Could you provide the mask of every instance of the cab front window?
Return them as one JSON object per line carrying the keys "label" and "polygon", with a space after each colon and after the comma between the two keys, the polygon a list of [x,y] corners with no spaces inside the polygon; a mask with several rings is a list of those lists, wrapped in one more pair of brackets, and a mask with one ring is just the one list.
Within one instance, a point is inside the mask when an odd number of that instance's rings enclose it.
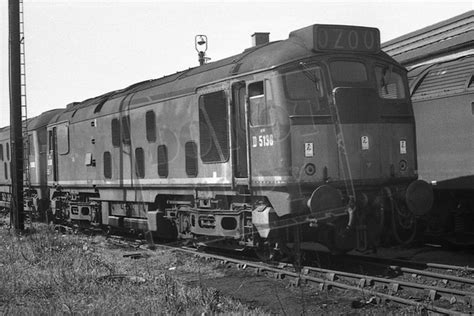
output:
{"label": "cab front window", "polygon": [[356,83],[366,82],[368,79],[366,67],[362,62],[354,61],[344,61],[334,61],[330,63],[330,67],[331,75],[333,82],[337,82]]}
{"label": "cab front window", "polygon": [[291,115],[317,115],[328,111],[327,100],[324,92],[323,75],[320,67],[316,66],[301,64],[301,68],[297,70],[288,72],[283,75],[283,80],[285,92],[288,103],[288,108]]}
{"label": "cab front window", "polygon": [[376,66],[375,68],[376,78],[378,93],[381,98],[388,99],[403,99],[407,96],[405,89],[403,78],[400,74],[394,71],[391,66]]}

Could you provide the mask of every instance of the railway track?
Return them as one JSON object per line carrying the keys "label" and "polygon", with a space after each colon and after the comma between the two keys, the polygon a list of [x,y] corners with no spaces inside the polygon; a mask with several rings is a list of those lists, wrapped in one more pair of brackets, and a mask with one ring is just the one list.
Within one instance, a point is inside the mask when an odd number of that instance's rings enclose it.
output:
{"label": "railway track", "polygon": [[[312,275],[332,281],[337,281],[355,285],[362,289],[370,289],[376,296],[405,304],[416,306],[422,306],[428,310],[441,313],[454,314],[473,313],[474,295],[474,279],[470,277],[453,275],[453,272],[472,273],[472,268],[432,264],[425,264],[432,268],[445,270],[450,272],[434,272],[429,270],[408,268],[401,265],[396,265],[390,260],[383,264],[378,257],[377,263],[371,262],[369,258],[364,258],[364,265],[378,265],[377,271],[384,271],[380,276],[343,271],[312,267],[304,267],[302,272],[306,275]],[[363,269],[370,272],[370,269]]]}
{"label": "railway track", "polygon": [[[381,258],[359,257],[352,256],[351,261],[359,260],[359,264],[377,266],[375,270],[380,276],[350,272],[346,270],[336,270],[306,265],[296,269],[293,265],[285,263],[264,263],[248,258],[221,255],[207,252],[202,252],[195,249],[176,245],[153,244],[155,248],[182,252],[209,260],[218,260],[222,265],[252,272],[258,275],[263,275],[280,280],[286,280],[291,286],[299,286],[304,283],[310,285],[318,291],[329,290],[334,288],[363,293],[363,297],[371,297],[371,299],[360,304],[380,304],[389,301],[415,307],[417,311],[427,311],[450,315],[465,315],[474,313],[474,280],[472,276],[474,269],[467,267],[415,263],[411,262],[387,260],[384,262]],[[148,245],[142,241],[111,237],[108,242],[143,251],[148,250]],[[140,258],[141,252],[124,255],[133,258]],[[423,265],[424,269],[416,269],[405,266]],[[453,272],[464,274],[463,276],[453,275]]]}

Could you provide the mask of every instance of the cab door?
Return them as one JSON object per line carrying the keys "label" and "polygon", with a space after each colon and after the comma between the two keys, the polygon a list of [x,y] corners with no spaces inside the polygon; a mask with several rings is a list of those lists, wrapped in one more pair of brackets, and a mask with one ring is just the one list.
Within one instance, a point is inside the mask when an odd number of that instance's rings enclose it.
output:
{"label": "cab door", "polygon": [[234,156],[233,167],[234,177],[238,179],[248,179],[248,147],[247,124],[245,107],[246,109],[246,86],[244,81],[232,84],[232,121],[234,142],[233,149],[233,158]]}
{"label": "cab door", "polygon": [[53,127],[49,129],[48,130],[48,151],[47,166],[48,164],[47,172],[50,180],[54,181],[58,181],[58,164],[57,131],[57,127]]}

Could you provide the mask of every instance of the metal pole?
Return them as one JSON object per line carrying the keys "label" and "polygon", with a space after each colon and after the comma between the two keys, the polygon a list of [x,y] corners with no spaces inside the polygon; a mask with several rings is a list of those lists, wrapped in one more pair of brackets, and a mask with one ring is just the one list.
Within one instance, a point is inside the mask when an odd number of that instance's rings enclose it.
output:
{"label": "metal pole", "polygon": [[11,214],[14,227],[17,231],[24,229],[23,198],[23,149],[22,126],[21,91],[21,65],[20,54],[21,50],[20,43],[20,23],[19,0],[9,0],[9,46],[10,96],[10,129],[11,151],[11,165],[10,165],[12,185]]}

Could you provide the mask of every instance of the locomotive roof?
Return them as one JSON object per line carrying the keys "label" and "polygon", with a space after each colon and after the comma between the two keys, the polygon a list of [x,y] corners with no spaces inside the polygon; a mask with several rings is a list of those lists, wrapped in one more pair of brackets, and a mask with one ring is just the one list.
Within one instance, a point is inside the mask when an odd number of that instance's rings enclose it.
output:
{"label": "locomotive roof", "polygon": [[54,109],[43,113],[29,120],[28,124],[28,128],[29,130],[33,130],[46,126],[54,116],[64,110],[65,109]]}
{"label": "locomotive roof", "polygon": [[182,88],[177,92],[185,92],[181,90],[194,90],[199,86],[221,79],[257,70],[262,70],[288,61],[291,59],[297,59],[306,57],[312,55],[312,52],[300,46],[290,43],[287,41],[277,41],[246,49],[244,52],[227,58],[192,68],[159,78],[143,81],[122,89],[106,93],[102,95],[85,100],[81,102],[75,102],[68,105],[66,111],[75,111],[79,109],[100,103],[111,99],[123,97],[126,95],[149,89],[161,87],[160,95],[164,98],[175,94],[177,83]]}
{"label": "locomotive roof", "polygon": [[[64,112],[51,121],[54,122],[73,120],[91,119],[97,115],[115,112],[122,106],[120,102],[127,96],[131,96],[126,100],[127,106],[135,107],[148,102],[157,101],[188,93],[194,93],[200,87],[216,81],[257,71],[269,69],[289,62],[314,56],[315,52],[311,42],[300,35],[305,32],[313,32],[312,27],[316,28],[317,24],[290,33],[289,39],[271,42],[246,49],[241,53],[227,58],[175,73],[161,78],[143,81],[122,89],[106,93],[102,95],[79,102],[69,104]],[[380,57],[393,60],[382,51],[372,52]],[[378,30],[370,28],[360,28],[378,32]]]}
{"label": "locomotive roof", "polygon": [[[8,126],[4,126],[6,127],[0,127],[0,140],[4,139],[4,138],[6,139],[10,137],[10,127]],[[6,137],[3,135],[7,135]]]}
{"label": "locomotive roof", "polygon": [[[63,109],[54,109],[45,112],[35,117],[31,118],[30,117],[27,121],[28,126],[28,130],[31,131],[44,127],[50,122],[53,117],[65,110]],[[10,126],[0,127],[0,135],[7,135],[2,137],[6,138],[5,139],[10,137]]]}

